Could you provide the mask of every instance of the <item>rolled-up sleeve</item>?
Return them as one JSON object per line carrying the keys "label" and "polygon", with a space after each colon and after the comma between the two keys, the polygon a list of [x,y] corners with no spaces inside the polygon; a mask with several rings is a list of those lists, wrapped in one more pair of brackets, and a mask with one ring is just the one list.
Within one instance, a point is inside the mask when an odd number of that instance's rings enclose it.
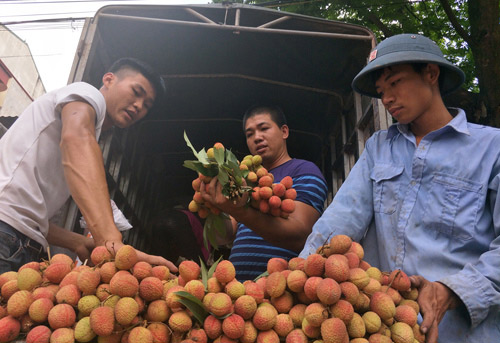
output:
{"label": "rolled-up sleeve", "polygon": [[335,196],[332,202],[315,224],[311,233],[308,237],[304,247],[299,256],[305,258],[310,254],[315,252],[318,247],[328,242],[333,235],[344,234],[349,236],[353,239],[358,241],[362,238],[372,219],[373,215],[373,200],[372,183],[370,177],[370,171],[373,165],[373,161],[370,155],[370,147],[372,140],[367,141],[366,148],[353,168],[345,181]]}

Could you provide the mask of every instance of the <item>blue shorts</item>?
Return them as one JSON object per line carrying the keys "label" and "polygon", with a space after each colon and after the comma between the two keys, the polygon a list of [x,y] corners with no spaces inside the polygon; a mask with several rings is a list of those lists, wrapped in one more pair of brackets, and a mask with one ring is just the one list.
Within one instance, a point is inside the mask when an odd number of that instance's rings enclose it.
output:
{"label": "blue shorts", "polygon": [[0,274],[9,271],[17,271],[22,265],[33,261],[40,262],[42,257],[45,255],[42,245],[19,232],[9,225],[2,221],[0,221]]}

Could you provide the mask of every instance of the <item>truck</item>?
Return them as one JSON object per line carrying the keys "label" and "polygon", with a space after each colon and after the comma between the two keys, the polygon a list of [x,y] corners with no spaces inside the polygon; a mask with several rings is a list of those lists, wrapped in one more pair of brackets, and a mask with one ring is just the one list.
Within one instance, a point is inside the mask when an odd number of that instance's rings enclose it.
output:
{"label": "truck", "polygon": [[[290,132],[288,147],[291,156],[312,161],[321,169],[328,183],[329,193],[327,203],[331,201],[362,151],[366,140],[374,131],[388,128],[392,119],[378,100],[362,96],[352,91],[351,81],[366,63],[369,53],[376,44],[375,35],[367,28],[343,22],[323,19],[260,7],[233,3],[201,5],[112,5],[101,8],[94,17],[86,20],[68,82],[84,81],[100,88],[101,77],[112,62],[121,57],[135,57],[146,61],[159,71],[166,84],[167,94],[161,107],[131,128],[116,130],[100,139],[111,198],[134,227],[124,233],[125,242],[147,252],[152,218],[163,208],[187,206],[193,195],[191,183],[197,174],[183,167],[183,161],[194,158],[183,137],[185,131],[195,148],[209,147],[219,140],[240,159],[248,153],[242,127],[242,116],[248,107],[257,103],[271,103],[280,106],[286,115]],[[59,224],[70,230],[81,232],[78,208],[71,200],[60,214]]]}

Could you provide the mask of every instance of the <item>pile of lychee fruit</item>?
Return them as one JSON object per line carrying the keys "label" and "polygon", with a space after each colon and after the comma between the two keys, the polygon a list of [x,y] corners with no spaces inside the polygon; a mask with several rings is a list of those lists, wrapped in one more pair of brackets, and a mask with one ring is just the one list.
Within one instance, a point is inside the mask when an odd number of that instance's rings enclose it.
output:
{"label": "pile of lychee fruit", "polygon": [[[293,179],[289,176],[284,177],[279,183],[275,183],[273,174],[269,172],[266,168],[262,166],[262,157],[258,155],[246,155],[239,164],[239,168],[251,195],[249,199],[250,205],[254,208],[262,212],[278,217],[288,218],[289,214],[295,210],[295,201],[297,194],[296,190],[293,187]],[[211,213],[219,216],[220,210],[203,201],[200,190],[203,183],[207,185],[213,178],[198,172],[198,177],[192,181],[192,186],[194,190],[193,200],[188,205],[189,210],[193,212],[197,212],[200,218],[206,218]],[[214,153],[215,149],[225,149],[221,143],[216,143],[206,151],[208,158],[214,160]]]}
{"label": "pile of lychee fruit", "polygon": [[153,266],[137,259],[136,251],[130,245],[124,245],[114,254],[102,247],[95,248],[90,257],[95,266],[75,266],[69,257],[61,254],[55,255],[47,262],[30,262],[19,269],[1,274],[0,343],[23,339],[28,343],[61,343],[86,342],[111,343],[238,343],[306,343],[310,342],[325,343],[407,343],[424,342],[425,338],[420,332],[417,317],[419,306],[417,302],[418,291],[410,287],[409,279],[403,271],[382,272],[363,260],[363,248],[347,236],[339,235],[331,238],[330,242],[305,259],[297,257],[288,261],[275,257],[268,261],[266,273],[256,280],[238,281],[235,277],[235,269],[230,261],[222,260],[209,269],[187,259],[179,264],[179,275],[171,274],[165,266]]}

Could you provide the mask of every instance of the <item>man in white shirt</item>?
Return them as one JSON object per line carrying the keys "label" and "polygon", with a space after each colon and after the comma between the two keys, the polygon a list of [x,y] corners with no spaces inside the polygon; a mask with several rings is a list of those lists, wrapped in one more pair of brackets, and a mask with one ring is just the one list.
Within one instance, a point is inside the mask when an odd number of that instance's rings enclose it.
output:
{"label": "man in white shirt", "polygon": [[[150,66],[136,59],[124,58],[114,63],[102,79],[102,87],[98,89],[84,82],[77,82],[41,96],[24,111],[0,141],[0,272],[17,269],[26,262],[36,260],[49,243],[70,249],[78,253],[81,258],[95,245],[105,245],[116,250],[122,245],[122,237],[114,222],[106,180],[102,154],[98,142],[101,131],[113,127],[126,128],[143,118],[163,94],[165,90],[161,77],[153,72]],[[50,222],[50,218],[58,211],[71,194],[83,215],[93,238],[93,242],[80,235],[61,228]],[[178,270],[171,262],[161,257],[148,255],[138,251],[139,259],[154,264],[164,264],[172,271]]]}

